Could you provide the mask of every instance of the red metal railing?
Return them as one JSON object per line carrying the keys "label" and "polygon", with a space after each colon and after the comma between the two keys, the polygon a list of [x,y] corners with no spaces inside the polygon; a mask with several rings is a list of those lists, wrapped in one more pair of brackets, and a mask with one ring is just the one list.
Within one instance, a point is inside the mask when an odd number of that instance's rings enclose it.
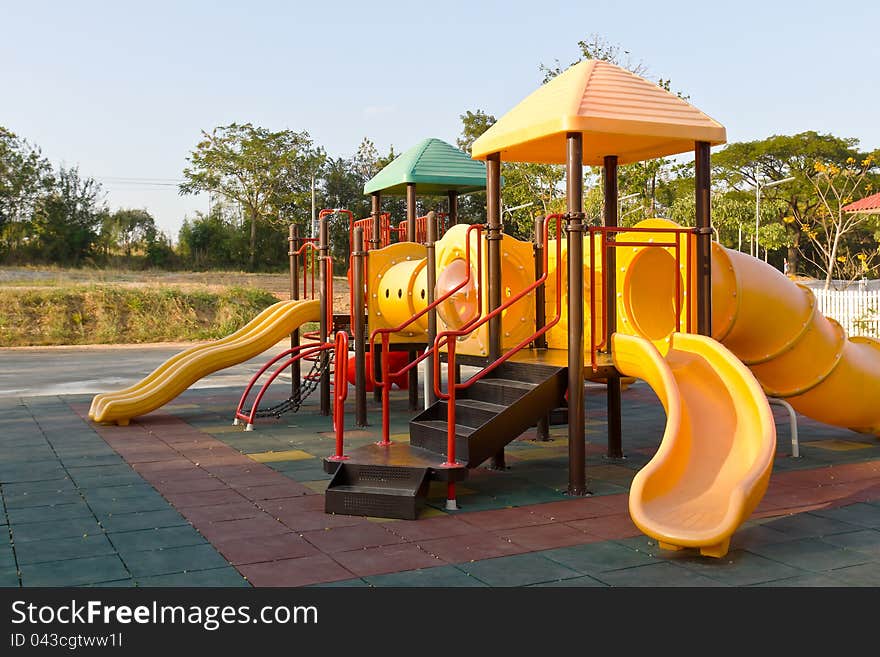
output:
{"label": "red metal railing", "polygon": [[[382,390],[382,413],[383,421],[381,445],[390,445],[389,432],[390,416],[389,418],[390,387],[392,378],[398,377],[408,372],[420,362],[432,355],[436,349],[436,340],[434,347],[426,351],[397,372],[390,372],[388,355],[389,351],[390,336],[401,331],[446,301],[473,280],[474,274],[471,268],[471,234],[475,232],[477,236],[477,269],[476,273],[478,300],[478,309],[482,304],[481,278],[482,258],[482,246],[478,240],[485,226],[476,224],[468,227],[466,232],[465,259],[467,275],[460,283],[428,305],[401,325],[391,328],[379,328],[371,332],[369,343],[370,351],[375,354],[376,337],[381,335],[381,379],[373,383]],[[470,325],[474,319],[465,326]]]}
{"label": "red metal railing", "polygon": [[[675,259],[675,305],[676,331],[680,331],[682,303],[681,286],[681,242],[678,235],[696,235],[696,228],[650,228],[591,226],[589,230],[590,268],[590,287],[589,296],[591,347],[591,366],[595,372],[598,368],[598,351],[607,348],[608,319],[607,315],[608,305],[605,299],[601,305],[601,341],[597,335],[595,298],[596,276],[596,234],[600,236],[600,254],[602,266],[601,286],[603,291],[608,290],[608,281],[607,252],[609,248],[624,247],[650,247],[673,248]],[[686,241],[686,289],[687,293],[686,316],[686,331],[691,332],[691,317],[692,279],[691,252],[693,248],[691,241]],[[643,240],[635,240],[619,241],[608,236],[618,233],[658,233],[675,235],[671,241]]]}
{"label": "red metal railing", "polygon": [[349,352],[348,347],[348,334],[343,331],[338,331],[335,337],[334,380],[333,384],[334,400],[334,426],[336,442],[335,454],[328,459],[332,461],[341,461],[350,458],[344,455],[344,409],[348,391],[348,382],[347,377]]}
{"label": "red metal railing", "polygon": [[[500,315],[546,282],[548,275],[548,250],[545,246],[543,257],[543,274],[534,282],[484,316],[457,330],[449,330],[437,334],[432,352],[434,359],[434,391],[438,398],[447,400],[447,460],[442,467],[462,467],[456,460],[455,429],[455,410],[456,392],[468,388],[491,372],[526,346],[542,336],[560,321],[562,313],[561,294],[562,273],[560,267],[556,266],[556,306],[554,318],[539,328],[530,336],[505,352],[501,356],[465,382],[455,384],[455,349],[456,339],[467,335],[492,319]],[[441,389],[439,358],[440,349],[444,344],[447,348],[447,393],[443,393]],[[555,220],[556,231],[558,236],[564,215],[553,214],[546,217],[544,227],[543,244],[548,244],[551,220]],[[561,263],[561,239],[556,239],[556,262]],[[454,500],[454,484],[450,482],[449,500]]]}
{"label": "red metal railing", "polygon": [[[425,243],[427,240],[427,227],[428,215],[416,217],[416,233],[414,241],[418,243]],[[438,224],[438,238],[444,234],[447,228],[448,217],[447,213],[435,213],[435,216],[439,219]],[[395,230],[399,242],[407,241],[407,221],[405,220],[398,224]]]}
{"label": "red metal railing", "polygon": [[[364,238],[365,250],[369,251],[372,247],[371,241],[375,239],[373,233],[374,221],[373,216],[350,222],[349,237],[349,246],[353,245],[353,237],[354,229],[358,227],[363,228]],[[382,248],[391,243],[391,225],[389,212],[382,212],[380,215],[380,225],[379,248]]]}

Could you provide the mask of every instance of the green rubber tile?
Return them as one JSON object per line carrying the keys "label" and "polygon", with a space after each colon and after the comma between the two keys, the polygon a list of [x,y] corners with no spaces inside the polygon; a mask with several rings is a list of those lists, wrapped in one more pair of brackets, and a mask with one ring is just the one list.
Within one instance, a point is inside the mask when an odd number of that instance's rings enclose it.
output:
{"label": "green rubber tile", "polygon": [[125,462],[115,453],[106,454],[100,453],[94,454],[64,453],[60,453],[57,455],[66,468],[83,467],[110,466],[121,464]]}
{"label": "green rubber tile", "polygon": [[836,519],[819,516],[812,513],[800,513],[792,515],[776,518],[765,523],[764,526],[783,533],[793,538],[812,538],[854,531],[863,527]]}
{"label": "green rubber tile", "polygon": [[861,552],[875,559],[880,560],[880,530],[865,529],[853,532],[838,534],[831,536],[824,537],[822,541],[838,547]]}
{"label": "green rubber tile", "polygon": [[841,507],[814,511],[810,514],[855,525],[875,529],[880,527],[880,512],[878,512],[877,507],[870,504],[862,503],[857,503]]}
{"label": "green rubber tile", "polygon": [[205,570],[150,577],[137,578],[138,587],[250,587],[249,583],[238,571],[231,567],[227,567],[210,570]]}
{"label": "green rubber tile", "polygon": [[9,518],[13,526],[29,523],[34,523],[81,518],[89,518],[93,517],[92,509],[81,499],[76,502],[44,506],[13,508],[8,510]]}
{"label": "green rubber tile", "polygon": [[719,581],[731,586],[747,586],[764,582],[776,581],[793,577],[804,574],[802,570],[746,551],[736,550],[728,553],[725,557],[718,559],[694,556],[677,559],[675,564],[699,574]]}
{"label": "green rubber tile", "polygon": [[132,588],[136,586],[136,581],[130,578],[122,579],[85,585],[86,588]]}
{"label": "green rubber tile", "polygon": [[589,576],[585,575],[584,576],[550,582],[546,582],[532,585],[529,587],[607,587],[607,585]]}
{"label": "green rubber tile", "polygon": [[76,492],[76,486],[67,476],[56,479],[39,481],[12,483],[3,483],[3,489],[4,497],[7,503],[21,497],[25,497],[45,493],[49,493]]}
{"label": "green rubber tile", "polygon": [[541,555],[564,565],[582,574],[590,574],[655,563],[659,561],[649,553],[637,551],[618,542],[610,541],[605,541],[542,551]]}
{"label": "green rubber tile", "polygon": [[161,497],[151,485],[140,480],[126,485],[99,487],[90,487],[84,493],[84,497],[90,502],[105,500],[110,500],[134,498],[141,499],[145,497]]}
{"label": "green rubber tile", "polygon": [[4,535],[3,539],[4,543],[0,544],[0,568],[14,567],[16,564],[15,554],[11,543],[5,541],[9,540]]}
{"label": "green rubber tile", "polygon": [[340,580],[309,585],[304,588],[363,588],[368,587],[371,585],[359,578],[354,579]]}
{"label": "green rubber tile", "polygon": [[14,566],[10,567],[6,566],[0,566],[0,588],[8,588],[19,587],[20,583],[18,571]]}
{"label": "green rubber tile", "polygon": [[109,532],[119,532],[170,527],[190,524],[180,513],[172,508],[130,513],[104,514],[99,517],[101,525]]}
{"label": "green rubber tile", "polygon": [[836,569],[831,571],[826,574],[838,581],[843,585],[848,586],[871,587],[880,587],[880,563],[875,562]]}
{"label": "green rubber tile", "polygon": [[229,563],[209,544],[187,546],[146,551],[128,552],[124,553],[123,560],[134,578],[139,578],[185,572],[229,567]]}
{"label": "green rubber tile", "polygon": [[108,487],[121,487],[140,484],[144,481],[136,472],[131,471],[126,473],[102,475],[98,474],[86,477],[81,476],[76,479],[76,485],[82,490],[87,491],[94,489]]}
{"label": "green rubber tile", "polygon": [[47,587],[78,586],[129,579],[129,575],[122,562],[116,554],[24,565],[21,566],[21,576],[23,587]]}
{"label": "green rubber tile", "polygon": [[809,588],[828,587],[839,587],[843,585],[841,581],[825,574],[808,573],[785,579],[760,583],[753,586],[758,587],[805,587]]}
{"label": "green rubber tile", "polygon": [[523,586],[575,577],[581,574],[555,561],[545,558],[539,554],[533,553],[494,558],[457,565],[460,570],[492,587],[513,586]]}
{"label": "green rubber tile", "polygon": [[108,536],[117,550],[124,555],[134,552],[148,550],[197,545],[207,543],[204,539],[192,526],[183,526],[110,533]]}
{"label": "green rubber tile", "polygon": [[63,538],[40,540],[16,545],[16,554],[19,563],[22,567],[26,564],[32,564],[115,554],[115,550],[105,535],[98,534],[85,537]]}
{"label": "green rubber tile", "polygon": [[806,538],[783,543],[751,547],[749,551],[764,557],[775,560],[806,571],[817,572],[829,571],[833,569],[862,564],[871,560],[870,556],[864,553],[835,546],[817,538]]}
{"label": "green rubber tile", "polygon": [[10,463],[0,464],[0,483],[7,484],[11,483],[44,481],[62,479],[66,476],[63,468],[57,460],[44,462]]}
{"label": "green rubber tile", "polygon": [[485,583],[456,567],[447,565],[430,568],[406,571],[382,575],[365,577],[366,583],[378,587],[486,587]]}
{"label": "green rubber tile", "polygon": [[670,562],[661,562],[594,574],[595,578],[610,586],[619,587],[722,587],[727,585],[717,580],[699,574]]}
{"label": "green rubber tile", "polygon": [[104,533],[102,529],[94,517],[82,517],[78,518],[62,519],[13,525],[12,532],[13,539],[20,549],[27,550],[22,544],[33,541],[62,538],[80,537]]}

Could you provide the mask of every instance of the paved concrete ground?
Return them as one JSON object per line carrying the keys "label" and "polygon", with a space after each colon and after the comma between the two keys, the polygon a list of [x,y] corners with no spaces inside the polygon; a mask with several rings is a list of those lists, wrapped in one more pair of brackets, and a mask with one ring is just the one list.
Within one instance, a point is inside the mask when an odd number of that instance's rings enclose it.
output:
{"label": "paved concrete ground", "polygon": [[[0,526],[10,538],[0,542],[0,585],[167,586],[187,585],[480,586],[880,586],[880,441],[801,418],[802,459],[791,459],[785,419],[780,413],[778,449],[770,489],[754,515],[734,537],[730,554],[720,561],[702,558],[692,551],[665,553],[636,529],[627,513],[627,491],[633,476],[655,451],[665,422],[662,409],[647,385],[637,383],[623,394],[625,460],[609,461],[603,457],[605,435],[604,392],[591,387],[587,400],[589,498],[566,498],[566,428],[554,427],[550,442],[537,442],[529,431],[508,447],[508,471],[475,470],[460,488],[461,512],[445,512],[441,488],[432,489],[426,513],[416,522],[325,515],[322,493],[328,481],[319,460],[333,449],[330,420],[318,414],[313,400],[298,415],[261,423],[253,433],[229,425],[240,387],[190,389],[172,404],[125,427],[95,426],[84,418],[90,398],[88,394],[7,395],[0,398]],[[350,448],[377,439],[378,416],[372,410],[367,430],[354,429],[351,414],[347,418],[346,445]],[[394,393],[392,439],[407,440],[406,393]],[[106,379],[135,367],[119,351],[95,372]]]}
{"label": "paved concrete ground", "polygon": [[[90,394],[115,390],[137,382],[166,360],[191,344],[165,344],[32,348],[0,349],[0,397],[57,395],[66,394]],[[287,345],[281,343],[272,350],[256,358],[213,374],[197,382],[192,388],[209,388],[245,385],[249,379],[270,356],[284,349]],[[290,381],[289,376],[282,374],[282,380]]]}

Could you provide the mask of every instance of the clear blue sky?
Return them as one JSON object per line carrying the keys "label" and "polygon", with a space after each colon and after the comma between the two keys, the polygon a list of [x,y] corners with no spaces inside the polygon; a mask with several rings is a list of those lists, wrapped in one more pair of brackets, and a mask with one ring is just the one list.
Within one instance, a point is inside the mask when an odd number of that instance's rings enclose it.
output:
{"label": "clear blue sky", "polygon": [[202,130],[234,121],[307,131],[334,156],[350,156],[364,136],[373,139],[383,153],[391,145],[401,151],[427,135],[455,141],[463,110],[480,108],[499,116],[536,88],[541,79],[537,65],[559,59],[566,65],[577,56],[576,42],[595,32],[631,51],[634,59],[646,62],[652,75],[668,78],[699,108],[726,125],[730,142],[810,129],[859,138],[866,149],[880,146],[880,85],[878,81],[880,4],[868,1],[732,2],[506,0],[502,2],[443,0],[432,3],[377,1],[101,2],[57,2],[0,0],[0,123],[39,146],[52,161],[79,165],[83,173],[104,179],[110,207],[146,207],[174,238],[185,214],[207,207],[205,198],[179,198],[174,187],[133,185],[112,178],[177,179]]}

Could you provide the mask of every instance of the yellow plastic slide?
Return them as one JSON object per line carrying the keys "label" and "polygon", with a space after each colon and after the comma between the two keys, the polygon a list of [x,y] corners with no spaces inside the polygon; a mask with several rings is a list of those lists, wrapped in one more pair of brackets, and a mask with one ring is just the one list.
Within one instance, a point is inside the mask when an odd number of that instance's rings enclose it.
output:
{"label": "yellow plastic slide", "polygon": [[674,333],[665,360],[651,341],[645,338],[615,333],[612,351],[615,365],[622,373],[643,379],[654,389],[666,410],[667,422],[661,445],[652,460],[636,474],[630,490],[629,505],[631,517],[640,530],[658,540],[664,549],[699,548],[703,556],[722,557],[727,553],[731,535],[751,513],[763,496],[769,480],[776,444],[775,425],[767,400],[754,376],[733,354],[713,339],[693,334]]}
{"label": "yellow plastic slide", "polygon": [[265,310],[239,330],[222,339],[187,349],[169,359],[137,384],[116,392],[95,395],[88,416],[95,422],[115,422],[123,426],[133,418],[150,412],[171,401],[198,380],[214,372],[248,360],[269,349],[302,324],[320,319],[320,302],[316,300],[280,301]]}

